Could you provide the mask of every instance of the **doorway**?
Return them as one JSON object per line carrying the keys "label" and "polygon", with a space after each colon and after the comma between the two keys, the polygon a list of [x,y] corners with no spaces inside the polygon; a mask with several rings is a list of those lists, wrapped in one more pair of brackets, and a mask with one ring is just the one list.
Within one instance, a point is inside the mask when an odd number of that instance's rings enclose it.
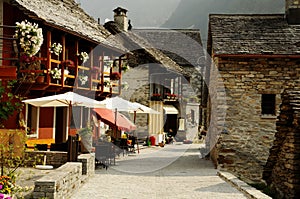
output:
{"label": "doorway", "polygon": [[61,143],[66,142],[67,133],[66,128],[67,109],[66,107],[56,107],[56,111],[55,132],[55,143]]}

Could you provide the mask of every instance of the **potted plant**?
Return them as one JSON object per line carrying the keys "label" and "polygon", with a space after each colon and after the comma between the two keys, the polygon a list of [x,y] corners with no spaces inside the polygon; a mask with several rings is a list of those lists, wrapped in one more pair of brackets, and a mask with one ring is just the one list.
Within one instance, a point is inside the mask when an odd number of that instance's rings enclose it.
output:
{"label": "potted plant", "polygon": [[119,80],[121,78],[121,74],[118,72],[112,72],[110,76],[110,79],[113,80]]}
{"label": "potted plant", "polygon": [[62,51],[62,45],[59,43],[53,43],[50,48],[51,49],[49,49],[51,53],[53,53],[58,56],[59,56],[59,55]]}
{"label": "potted plant", "polygon": [[89,57],[88,53],[84,52],[81,52],[78,54],[77,55],[79,59],[82,63],[82,64],[86,62],[89,58]]}
{"label": "potted plant", "polygon": [[43,83],[45,79],[44,73],[40,73],[40,75],[39,73],[36,79],[36,83]]}
{"label": "potted plant", "polygon": [[105,80],[103,84],[104,84],[104,87],[110,87],[111,83],[110,80]]}
{"label": "potted plant", "polygon": [[86,75],[80,75],[78,76],[80,83],[81,86],[87,85],[86,84],[88,80],[88,76]]}
{"label": "potted plant", "polygon": [[[53,79],[58,80],[62,79],[61,78],[62,73],[61,75],[61,69],[60,69],[56,67],[54,68],[51,70],[50,69],[50,74],[51,74]],[[64,71],[64,75],[68,75],[69,73],[69,72],[66,68]],[[64,82],[66,79],[66,77],[64,77]]]}
{"label": "potted plant", "polygon": [[38,28],[38,24],[33,24],[25,20],[20,23],[16,21],[16,28],[14,36],[14,38],[17,38],[20,46],[23,51],[24,54],[30,57],[34,56],[40,49],[41,46],[43,42],[43,38],[42,29]]}
{"label": "potted plant", "polygon": [[156,101],[160,101],[161,99],[161,94],[157,93],[153,93],[151,99],[152,100]]}
{"label": "potted plant", "polygon": [[81,147],[81,151],[84,152],[91,152],[92,146],[92,128],[89,124],[87,127],[79,129],[78,132],[77,132],[80,137]]}
{"label": "potted plant", "polygon": [[121,70],[125,72],[129,70],[130,68],[128,64],[123,64],[121,68]]}

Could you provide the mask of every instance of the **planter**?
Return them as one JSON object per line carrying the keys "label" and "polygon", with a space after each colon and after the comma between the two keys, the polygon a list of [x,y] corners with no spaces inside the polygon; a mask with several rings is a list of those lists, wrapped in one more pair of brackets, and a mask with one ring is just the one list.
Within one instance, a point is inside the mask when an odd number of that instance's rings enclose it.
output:
{"label": "planter", "polygon": [[44,83],[45,77],[46,76],[38,76],[36,79],[36,83]]}
{"label": "planter", "polygon": [[112,74],[111,72],[110,79],[113,80],[119,80],[121,78],[121,74],[117,72],[113,72]]}

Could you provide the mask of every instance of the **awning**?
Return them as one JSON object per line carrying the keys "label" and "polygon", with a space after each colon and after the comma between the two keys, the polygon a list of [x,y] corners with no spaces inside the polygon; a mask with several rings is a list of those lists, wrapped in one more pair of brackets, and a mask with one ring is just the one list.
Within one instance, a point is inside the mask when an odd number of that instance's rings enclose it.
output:
{"label": "awning", "polygon": [[103,108],[96,108],[92,110],[94,110],[100,118],[100,120],[109,125],[114,126],[116,125],[117,126],[119,130],[121,130],[129,132],[136,129],[136,126],[128,119],[122,114],[118,112],[117,113],[117,118],[115,122],[115,115],[116,115],[115,111],[109,109]]}
{"label": "awning", "polygon": [[165,112],[165,114],[178,114],[179,113],[177,109],[172,105],[163,105],[163,108]]}

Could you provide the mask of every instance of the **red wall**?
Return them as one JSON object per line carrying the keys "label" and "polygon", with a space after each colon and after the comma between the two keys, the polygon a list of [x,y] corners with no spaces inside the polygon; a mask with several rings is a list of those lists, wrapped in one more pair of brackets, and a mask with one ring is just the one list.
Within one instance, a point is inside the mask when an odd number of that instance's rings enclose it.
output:
{"label": "red wall", "polygon": [[50,107],[48,109],[48,107],[46,108],[40,108],[40,112],[39,129],[39,138],[42,139],[48,139],[53,138],[53,122],[54,112],[54,108]]}

